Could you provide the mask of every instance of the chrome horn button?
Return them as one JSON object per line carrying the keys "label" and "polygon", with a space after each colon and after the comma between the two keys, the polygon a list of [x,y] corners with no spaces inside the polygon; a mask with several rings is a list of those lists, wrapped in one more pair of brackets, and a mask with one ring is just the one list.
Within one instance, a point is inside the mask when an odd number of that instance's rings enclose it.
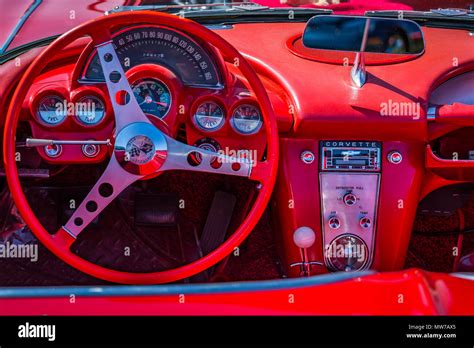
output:
{"label": "chrome horn button", "polygon": [[131,173],[139,175],[147,175],[156,172],[163,164],[167,157],[167,143],[165,137],[162,132],[150,124],[146,123],[138,122],[129,125],[122,129],[117,136],[114,147],[114,152],[117,159],[121,166],[126,170]]}

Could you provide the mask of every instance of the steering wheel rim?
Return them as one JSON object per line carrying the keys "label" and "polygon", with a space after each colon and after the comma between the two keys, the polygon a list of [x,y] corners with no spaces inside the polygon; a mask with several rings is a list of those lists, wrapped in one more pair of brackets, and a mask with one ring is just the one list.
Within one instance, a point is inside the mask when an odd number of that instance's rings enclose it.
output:
{"label": "steering wheel rim", "polygon": [[[186,278],[198,273],[214,265],[235,250],[251,232],[263,214],[271,196],[276,179],[278,164],[278,130],[272,107],[265,88],[255,72],[248,62],[236,49],[220,36],[197,23],[177,16],[149,11],[137,11],[135,12],[114,14],[89,21],[65,33],[48,46],[31,64],[22,77],[10,103],[5,123],[3,144],[4,162],[8,186],[18,210],[25,222],[41,243],[62,260],[77,269],[94,277],[112,282],[126,284],[156,284],[170,282]],[[223,56],[237,58],[239,62],[239,69],[253,90],[261,108],[266,135],[267,147],[267,159],[254,167],[249,178],[262,183],[252,208],[240,226],[219,246],[210,253],[195,261],[179,267],[162,271],[145,273],[135,273],[120,271],[97,265],[80,257],[68,248],[72,245],[71,236],[62,228],[55,234],[51,234],[45,229],[32,210],[22,189],[15,159],[15,137],[22,104],[36,75],[44,69],[56,52],[83,36],[90,36],[95,43],[111,40],[110,28],[132,22],[163,25],[183,32],[192,34],[217,48]]]}

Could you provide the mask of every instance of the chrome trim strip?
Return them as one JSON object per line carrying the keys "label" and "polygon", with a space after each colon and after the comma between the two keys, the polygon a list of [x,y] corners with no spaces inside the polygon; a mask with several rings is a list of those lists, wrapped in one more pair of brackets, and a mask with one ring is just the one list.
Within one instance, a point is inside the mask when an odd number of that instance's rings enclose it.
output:
{"label": "chrome trim strip", "polygon": [[[375,255],[375,241],[378,223],[377,219],[378,215],[380,185],[381,181],[381,173],[365,172],[354,172],[350,173],[344,172],[326,172],[319,172],[319,184],[321,211],[321,226],[323,254],[324,261],[327,267],[331,270],[329,262],[326,257],[326,246],[330,245],[334,239],[343,235],[350,234],[354,235],[363,240],[367,247],[369,255],[368,259],[361,270],[366,270],[371,268]],[[365,193],[368,197],[367,206],[364,206],[368,212],[367,216],[372,215],[372,225],[367,230],[361,231],[358,227],[358,223],[355,229],[347,223],[346,207],[342,207],[336,214],[344,225],[336,232],[330,229],[326,222],[331,214],[334,206],[340,204],[335,202],[338,196],[331,195],[332,200],[328,200],[328,192],[324,192],[324,187],[328,185],[333,187],[352,184],[362,186],[360,181],[364,182],[364,189],[367,190],[371,180],[374,190]],[[355,214],[357,209],[352,209]],[[360,210],[356,213],[360,216]],[[344,189],[339,190],[344,192]]]}
{"label": "chrome trim strip", "polygon": [[474,281],[474,272],[457,272],[448,274],[454,277],[460,278],[472,281]]}
{"label": "chrome trim strip", "polygon": [[8,36],[6,40],[0,48],[0,55],[6,52],[7,49],[22,27],[26,21],[30,16],[42,2],[42,0],[35,0],[26,11],[22,16],[15,26],[12,31]]}
{"label": "chrome trim strip", "polygon": [[270,280],[220,283],[186,284],[158,285],[135,286],[123,285],[97,286],[67,286],[35,287],[6,287],[0,288],[0,299],[17,298],[41,298],[68,297],[72,294],[79,296],[90,297],[113,296],[159,296],[183,294],[185,295],[200,294],[209,294],[224,293],[229,294],[245,292],[290,289],[301,288],[324,285],[353,280],[375,274],[377,272],[369,271],[361,272],[342,272],[319,275],[311,277]]}

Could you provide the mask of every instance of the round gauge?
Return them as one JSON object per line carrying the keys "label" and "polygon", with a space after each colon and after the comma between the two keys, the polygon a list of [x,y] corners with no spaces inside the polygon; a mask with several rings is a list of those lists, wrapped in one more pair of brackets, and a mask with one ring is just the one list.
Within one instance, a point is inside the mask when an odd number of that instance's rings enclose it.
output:
{"label": "round gauge", "polygon": [[[209,151],[217,153],[221,151],[221,147],[219,143],[215,140],[211,138],[203,138],[195,142],[193,146]],[[191,154],[191,161],[196,165],[200,164],[202,159],[200,154],[196,152]],[[215,164],[217,158],[215,158],[211,160],[211,165]]]}
{"label": "round gauge", "polygon": [[155,116],[161,119],[165,117],[169,110],[171,105],[171,94],[167,86],[162,82],[156,79],[150,78],[138,79],[132,86],[132,89],[136,99],[141,108],[144,113]]}
{"label": "round gauge", "polygon": [[262,125],[262,118],[259,110],[256,106],[248,104],[242,104],[237,107],[234,111],[232,117],[231,123],[234,129],[238,132],[246,135],[253,134],[258,132]]}
{"label": "round gauge", "polygon": [[63,98],[56,95],[48,95],[41,99],[38,105],[37,114],[42,122],[48,125],[54,126],[59,124],[63,122],[67,115],[67,106]]}
{"label": "round gauge", "polygon": [[[140,25],[117,33],[113,39],[117,56],[125,72],[142,64],[152,64],[164,66],[175,73],[185,86],[204,86],[221,88],[221,80],[215,60],[201,45],[182,33],[161,27]],[[85,68],[83,77],[86,81],[101,82],[105,80],[101,64],[96,51]]]}
{"label": "round gauge", "polygon": [[104,104],[98,97],[92,96],[84,96],[79,99],[76,103],[76,115],[79,120],[82,124],[93,126],[99,124],[103,119],[105,115],[105,108]]}
{"label": "round gauge", "polygon": [[200,104],[197,109],[194,115],[194,119],[197,126],[203,130],[208,131],[213,131],[217,130],[223,126],[225,121],[223,109],[219,105],[214,102],[207,101]]}

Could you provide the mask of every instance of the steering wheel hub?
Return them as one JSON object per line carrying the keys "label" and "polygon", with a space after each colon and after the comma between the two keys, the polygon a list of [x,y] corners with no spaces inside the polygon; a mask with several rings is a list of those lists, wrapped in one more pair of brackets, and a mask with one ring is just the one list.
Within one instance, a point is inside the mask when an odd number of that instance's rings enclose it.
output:
{"label": "steering wheel hub", "polygon": [[152,125],[147,123],[138,122],[130,125],[121,130],[118,135],[115,142],[114,151],[116,157],[121,166],[130,173],[140,175],[146,175],[154,173],[160,168],[167,158],[168,151],[166,139],[162,132]]}

